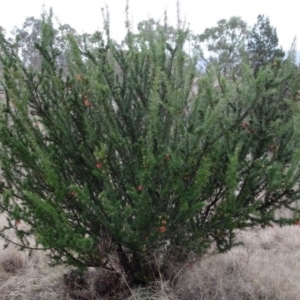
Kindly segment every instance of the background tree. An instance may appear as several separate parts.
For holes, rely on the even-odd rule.
[[[42,19],[38,19],[33,17],[28,17],[25,21],[21,28],[15,27],[12,33],[16,38],[14,42],[15,46],[18,50],[21,58],[25,65],[36,68],[40,68],[41,64],[42,56],[40,52],[37,48],[35,44],[41,37],[42,31],[42,26],[43,22]],[[56,47],[60,53],[57,57],[58,62],[61,68],[65,69],[66,65],[66,57],[65,55],[67,51],[66,46],[66,38],[67,34],[71,34],[76,38],[79,43],[81,43],[83,37],[77,34],[74,28],[67,24],[63,24],[53,31],[55,38]]]
[[[174,34],[175,43],[170,49],[167,32],[150,28],[148,33],[151,38],[140,38],[137,42],[129,30],[123,45],[118,46],[108,37],[96,36],[91,48],[88,43],[82,48],[72,36],[65,40],[67,50],[67,74],[62,73],[57,58],[57,41],[51,18],[44,17],[40,36],[35,44],[41,56],[41,68],[31,68],[19,58],[15,47],[1,35],[0,42],[6,102],[2,109],[0,127],[1,138],[0,157],[2,174],[0,210],[9,214],[8,224],[1,231],[2,237],[9,241],[6,231],[13,228],[19,238],[21,248],[30,247],[28,237],[34,234],[38,245],[46,249],[55,262],[84,267],[91,266],[122,273],[131,284],[144,283],[155,278],[168,262],[174,263],[186,260],[185,252],[193,251],[200,255],[214,242],[221,252],[233,246],[236,229],[268,224],[272,221],[282,224],[294,220],[274,218],[274,212],[278,207],[287,206],[299,199],[299,133],[296,129],[298,120],[296,95],[299,89],[299,73],[290,59],[275,69],[266,65],[255,79],[251,68],[246,63],[241,66],[241,75],[233,80],[231,76],[224,77],[217,88],[215,84],[220,69],[212,67],[197,82],[199,92],[192,95],[191,90],[198,74],[196,60],[183,50],[187,37],[185,29],[177,28]],[[30,229],[25,231],[13,226],[15,218],[30,225]]]
[[[284,51],[278,47],[278,39],[277,35],[276,28],[272,27],[268,18],[263,15],[258,15],[256,23],[250,32],[247,39],[247,50],[249,54],[250,61],[256,75],[261,67],[272,62],[277,59],[277,58],[281,60],[285,55]]]
[[[204,43],[205,49],[205,54],[208,53],[209,57],[208,63],[216,63],[219,67],[222,74],[227,74],[235,67],[241,63],[243,54],[245,50],[245,43],[247,36],[248,32],[248,28],[246,23],[239,17],[231,17],[229,20],[223,19],[218,22],[216,27],[208,28],[201,35],[197,35],[195,38],[199,40],[200,43]]]

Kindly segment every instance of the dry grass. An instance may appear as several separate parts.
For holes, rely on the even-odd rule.
[[[125,294],[117,296],[113,299],[144,300],[240,300],[296,300],[300,298],[300,226],[287,226],[282,228],[276,227],[246,231],[238,233],[237,240],[242,241],[243,245],[239,246],[224,254],[212,254],[195,263],[190,263],[178,273],[174,282],[167,282],[162,279],[147,288],[135,288],[130,291],[131,296],[128,298]],[[73,285],[66,286],[65,282],[67,269],[63,267],[49,267],[44,252],[34,252],[30,255],[26,252],[18,252],[12,246],[0,253],[0,300],[22,300],[95,299],[109,299],[98,296],[97,291],[111,275],[98,273],[94,270],[90,270],[85,276],[84,288],[78,289]],[[116,280],[116,286],[127,285],[123,279],[112,277],[108,280]]]
[[[30,300],[47,299],[52,300],[64,299],[62,292],[64,288],[62,280],[64,269],[63,267],[50,268],[47,263],[47,260],[44,254],[40,252],[34,253],[30,256],[25,252],[18,252],[12,248],[8,248],[0,254],[0,299],[11,300],[15,299],[22,300]]]
[[[299,299],[300,291],[300,227],[296,226],[288,226],[281,228],[277,227],[254,231],[243,232],[239,234],[238,239],[244,242],[244,246],[237,247],[225,254],[214,255],[203,260],[194,265],[180,274],[175,290],[180,299],[201,299],[206,300],[210,299],[247,300],[267,299],[271,300],[294,300]]]
[[[3,250],[4,241],[0,238],[0,300],[40,300],[44,299],[51,300],[67,299],[62,292],[64,291],[63,274],[67,269],[60,267],[51,268],[48,264],[48,260],[44,252],[40,252],[17,251],[13,245],[10,245],[7,249]],[[3,227],[7,223],[5,214],[2,214],[0,220],[0,227]],[[27,225],[21,222],[19,225],[19,229],[26,230]],[[13,232],[11,230],[10,237],[12,240],[17,241]],[[34,244],[34,239],[32,239],[32,244]]]

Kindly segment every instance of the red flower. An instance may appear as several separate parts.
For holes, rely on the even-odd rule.
[[[92,105],[92,103],[86,99],[84,101],[84,105],[88,107],[91,107]]]
[[[143,190],[143,186],[141,185],[140,184],[137,188],[138,191],[142,191]]]
[[[170,154],[166,154],[165,156],[165,160],[170,160],[171,156]]]
[[[241,126],[245,129],[249,127],[249,124],[245,122],[242,122]]]
[[[15,225],[17,228],[19,224],[20,226],[21,221],[22,220],[15,220]]]
[[[157,228],[156,229],[156,230],[162,233],[167,231],[167,227],[166,226],[162,226]]]
[[[300,220],[298,220],[295,222],[295,226],[296,225],[300,226]]]
[[[98,164],[97,162],[95,166],[97,169],[101,169],[102,165],[102,164],[98,162]]]

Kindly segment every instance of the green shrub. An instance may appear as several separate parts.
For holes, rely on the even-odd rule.
[[[173,257],[175,262],[185,258],[184,251],[193,251],[200,254],[214,242],[222,252],[232,247],[235,230],[273,221],[283,223],[289,220],[275,220],[273,214],[276,208],[289,205],[299,198],[299,134],[297,130],[299,75],[291,59],[274,66],[265,66],[255,78],[252,69],[244,62],[239,76],[220,77],[213,68],[201,75],[197,70],[197,55],[187,55],[184,46],[191,36],[190,32],[181,28],[174,29],[171,33],[167,24],[161,26],[153,21],[145,22],[136,36],[129,31],[124,42],[120,47],[108,35],[96,34],[81,48],[71,36],[65,39],[65,56],[69,62],[65,70],[60,69],[57,58],[61,50],[55,46],[55,38],[51,16],[43,19],[41,38],[35,44],[41,55],[41,66],[39,70],[24,65],[18,57],[13,44],[0,37],[1,62],[3,67],[5,102],[2,106],[0,159],[3,179],[1,191],[1,210],[9,214],[8,225],[0,232],[4,238],[7,229],[15,228],[21,247],[28,247],[27,236],[35,234],[37,244],[48,250],[54,261],[82,267],[116,268],[116,263],[131,283],[140,283],[154,278],[164,263]],[[14,218],[30,225],[30,231],[22,231],[14,226]],[[157,266],[152,258],[155,253],[162,265]]]

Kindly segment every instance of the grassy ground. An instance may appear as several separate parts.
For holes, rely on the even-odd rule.
[[[243,245],[236,247],[224,254],[215,254],[213,251],[201,260],[192,257],[187,265],[175,270],[176,274],[173,282],[160,281],[156,282],[149,289],[132,289],[128,295],[119,295],[114,299],[141,300],[233,300],[300,300],[300,226],[287,226],[282,228],[275,226],[263,229],[259,228],[241,232],[237,235],[237,240],[243,242]],[[0,251],[0,300],[40,300],[79,299],[83,300],[98,299],[107,299],[96,295],[111,274],[100,274],[91,269],[86,273],[84,287],[83,289],[76,289],[76,282],[66,284],[66,279],[76,275],[65,267],[50,267],[44,252],[19,252],[11,245],[6,249]],[[0,220],[0,227],[6,222],[3,216]],[[24,229],[25,225],[21,223],[17,225]],[[70,274],[66,278],[63,274]],[[124,279],[122,284],[126,286]],[[2,244],[0,240],[0,249]]]
[[[196,299],[211,300],[215,299],[222,300],[245,300],[270,299],[294,300],[299,299],[300,291],[300,226],[288,226],[281,228],[277,227],[241,232],[238,236],[238,240],[243,241],[244,245],[239,246],[224,254],[212,254],[197,262],[192,261],[178,272],[173,283],[161,281],[153,284],[150,289],[136,289],[131,291],[131,296],[127,299],[150,300],[167,300]],[[75,288],[66,287],[63,276],[68,270],[63,267],[49,267],[45,254],[38,252],[34,253],[18,252],[12,246],[0,253],[0,300],[16,299],[23,300],[45,299],[49,300],[66,299],[105,299],[96,296],[96,290],[97,274],[92,271],[85,289],[76,291]]]
[[[294,226],[289,226],[282,228],[275,227],[241,233],[238,238],[244,242],[244,246],[237,247],[225,254],[220,254],[209,257],[196,264],[182,274],[175,289],[179,299],[226,299],[230,300],[251,299],[277,299],[294,300],[299,299],[300,291],[300,227]]]

